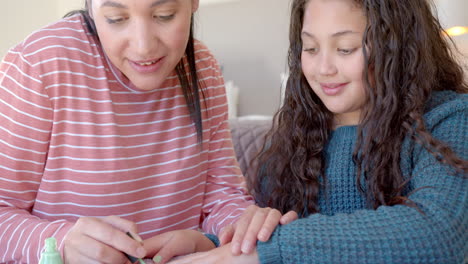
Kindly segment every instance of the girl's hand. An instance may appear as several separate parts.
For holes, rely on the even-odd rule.
[[[193,230],[179,230],[175,231],[172,231],[155,236],[144,241],[144,246],[147,252],[147,256],[152,257],[154,262],[158,264],[162,264],[165,263],[175,256],[185,255],[203,251],[207,251],[215,248],[213,242],[200,232]]]
[[[231,241],[231,251],[234,256],[240,255],[241,253],[246,254],[250,254],[256,246],[257,239],[263,242],[267,242],[278,224],[285,225],[299,218],[295,211],[291,211],[283,215],[277,209],[267,208],[261,208],[255,205],[250,205],[236,223],[223,229],[220,235],[220,240],[221,246]]]
[[[200,253],[192,254],[187,256],[181,257],[169,262],[168,264],[217,264],[221,263],[226,264],[260,264],[258,257],[257,251],[255,250],[250,254],[243,254],[238,256],[234,256],[231,251],[231,244],[227,244],[225,245],[209,251]]]
[[[137,257],[142,258],[147,254],[141,243],[141,239],[137,234],[136,224],[130,221],[114,216],[110,216],[103,218],[83,217],[78,220],[66,236],[64,240],[64,261],[66,264],[81,263],[130,263],[124,253]],[[130,232],[136,240],[129,237],[125,232]]]

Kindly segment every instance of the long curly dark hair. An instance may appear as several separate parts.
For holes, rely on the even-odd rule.
[[[425,106],[433,91],[444,90],[452,90],[461,93],[467,93],[467,85],[464,80],[463,69],[457,62],[453,42],[442,34],[443,30],[438,20],[432,13],[433,5],[426,0],[353,0],[362,9],[367,17],[367,24],[363,38],[363,52],[365,60],[363,77],[367,99],[358,128],[358,137],[353,157],[357,167],[356,181],[366,195],[369,206],[376,208],[382,205],[409,204],[403,194],[408,178],[403,175],[400,166],[400,153],[403,140],[407,135],[430,151],[439,161],[453,166],[462,172],[467,172],[467,163],[455,155],[453,151],[442,142],[435,139],[425,128],[423,117]],[[257,177],[248,178],[249,188],[260,205],[277,208],[284,213],[290,210],[312,213],[318,212],[318,195],[326,180],[324,172],[325,164],[323,153],[324,147],[333,128],[333,115],[313,92],[302,71],[301,64],[302,43],[301,34],[305,9],[309,0],[292,0],[290,31],[290,44],[288,59],[290,75],[286,87],[284,104],[275,115],[273,125],[266,138],[266,143],[256,160],[258,168]]]

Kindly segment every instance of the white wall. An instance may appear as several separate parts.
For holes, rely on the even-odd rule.
[[[64,16],[67,13],[73,10],[81,9],[85,7],[84,6],[85,0],[56,0],[57,2],[57,11],[60,17]]]
[[[201,5],[196,18],[197,37],[203,41],[214,54],[223,68],[224,77],[226,81],[232,80],[238,86],[240,91],[239,97],[238,115],[249,115],[254,114],[271,115],[278,109],[280,102],[280,89],[281,83],[280,74],[286,70],[286,62],[288,45],[289,0],[240,0],[228,2],[223,4]]]
[[[9,48],[20,42],[33,31],[57,19],[56,0],[39,0],[41,1],[33,0],[4,0],[0,9],[0,31],[2,35],[0,42],[0,58],[4,56]],[[64,2],[69,0],[60,0]]]
[[[440,21],[441,25],[446,29],[456,26],[468,26],[468,16],[467,12],[468,8],[468,0],[435,0],[435,4],[436,12]],[[452,37],[457,47],[461,54],[461,58],[460,59],[461,63],[465,65],[465,69],[466,75],[464,76],[468,79],[468,34],[464,34],[464,35]]]
[[[20,42],[32,32],[40,28],[61,18],[66,13],[72,9],[80,9],[83,5],[83,0],[3,0],[0,10],[0,31],[2,34],[0,41],[0,59],[4,56],[9,49]]]

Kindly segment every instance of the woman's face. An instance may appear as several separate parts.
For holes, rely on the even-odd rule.
[[[302,70],[310,86],[324,104],[335,116],[335,124],[338,126],[358,124],[360,117],[361,109],[365,102],[365,94],[363,82],[364,59],[362,51],[362,43],[363,35],[366,25],[366,18],[362,10],[350,0],[310,0],[306,5],[301,38],[302,36],[303,49],[301,57]]]
[[[198,9],[198,0],[92,0],[90,7],[92,16],[96,25],[97,32],[104,50],[112,63],[138,88],[142,90],[151,90],[160,87],[164,81],[173,71],[184,54],[188,40],[190,31],[191,15]]]

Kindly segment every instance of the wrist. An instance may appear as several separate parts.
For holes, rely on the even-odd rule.
[[[204,237],[204,241],[207,243],[209,243],[209,247],[211,247],[207,250],[215,249],[213,248],[219,247],[220,243],[218,237],[216,235],[207,233],[203,233]]]

